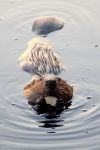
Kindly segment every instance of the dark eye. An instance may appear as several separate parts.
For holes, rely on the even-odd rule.
[[[42,81],[42,78],[38,79],[41,81]]]
[[[58,81],[61,81],[61,78],[58,77]]]

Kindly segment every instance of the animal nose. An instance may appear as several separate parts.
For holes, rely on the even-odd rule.
[[[56,83],[57,84],[55,80],[49,80],[45,82],[47,83],[46,84],[48,88],[52,88],[56,87]]]

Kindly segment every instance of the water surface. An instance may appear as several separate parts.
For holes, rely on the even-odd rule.
[[[100,79],[100,1],[98,0],[37,0],[16,0],[0,0],[0,150],[10,150],[8,149],[16,150],[67,150],[99,150],[100,148]],[[65,19],[65,24],[63,29],[49,34],[46,38],[50,40],[60,55],[62,60],[66,67],[66,71],[61,74],[62,77],[67,80],[70,84],[74,86],[74,95],[72,105],[58,116],[54,118],[46,118],[46,116],[36,114],[28,104],[22,93],[23,86],[30,80],[30,75],[21,71],[18,65],[18,59],[20,55],[26,48],[27,43],[32,37],[37,36],[31,31],[33,20],[38,17],[43,15],[57,16]]]

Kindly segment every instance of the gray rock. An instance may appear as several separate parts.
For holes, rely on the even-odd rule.
[[[42,35],[46,35],[51,32],[61,29],[64,25],[64,20],[62,18],[49,16],[43,16],[41,17],[40,17],[34,20],[32,28],[32,32],[33,31],[38,34]]]

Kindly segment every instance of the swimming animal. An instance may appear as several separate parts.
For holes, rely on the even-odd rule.
[[[35,110],[36,109],[43,112],[49,111],[49,107],[52,106],[52,108],[56,108],[57,112],[65,108],[64,107],[68,106],[68,104],[73,95],[73,87],[69,85],[66,81],[60,78],[55,75],[47,75],[47,74],[43,76],[36,80],[35,79],[25,86],[23,90],[24,91],[24,95],[27,97],[29,105],[35,106]]]

